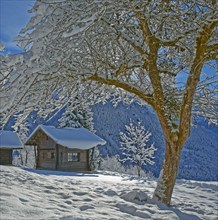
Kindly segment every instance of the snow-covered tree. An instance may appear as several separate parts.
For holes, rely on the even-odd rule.
[[[121,132],[120,131],[120,136],[122,149],[122,153],[124,157],[123,161],[125,162],[129,162],[133,164],[133,166],[136,166],[138,176],[140,176],[141,170],[143,165],[150,164],[154,164],[154,160],[153,162],[154,156],[155,148],[153,144],[149,145],[148,143],[151,135],[151,133],[145,129],[145,128],[140,121],[136,124],[135,124],[131,121],[129,125],[125,125],[126,129],[125,133]]]
[[[95,147],[89,150],[89,162],[91,170],[93,170],[100,169],[102,161],[103,161],[103,159],[98,148],[96,147]]]
[[[69,127],[78,128],[82,127],[86,128],[91,131],[94,132],[93,119],[93,113],[91,107],[84,103],[82,103],[77,99],[76,98],[73,102],[68,104],[64,113],[60,119],[59,120],[59,126],[62,127]]]
[[[55,108],[59,108],[72,98],[75,92],[81,92],[85,98],[104,102],[111,96],[119,101],[124,100],[128,102],[134,100],[149,104],[155,111],[160,122],[166,144],[165,158],[160,178],[154,193],[155,198],[166,204],[170,203],[179,165],[179,160],[184,144],[190,135],[192,116],[207,117],[209,121],[217,123],[217,58],[218,54],[217,29],[218,24],[217,1],[187,0],[170,1],[154,0],[149,1],[139,0],[135,1],[129,0],[104,0],[89,0],[37,0],[31,11],[33,16],[26,27],[22,29],[17,40],[21,47],[26,48],[26,53],[1,58],[0,93],[0,106],[3,124],[8,117],[16,112],[27,114],[34,109],[45,115]]]
[[[27,122],[26,121],[22,121],[21,117],[19,116],[21,115],[17,115],[16,117],[16,121],[14,125],[13,126],[13,127],[17,133],[23,144],[26,140],[28,136],[29,130],[29,126]],[[20,150],[20,156],[19,154],[21,161],[21,165],[27,165],[28,160],[28,156],[30,152],[28,148],[26,147],[28,146],[24,146],[24,148]]]

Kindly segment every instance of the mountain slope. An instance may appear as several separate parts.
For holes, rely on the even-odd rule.
[[[151,108],[147,106],[139,106],[138,104],[134,103],[129,106],[119,104],[115,109],[110,102],[104,105],[96,105],[94,108],[94,121],[97,134],[106,140],[107,142],[106,146],[101,147],[101,152],[105,155],[109,154],[110,155],[121,154],[119,141],[119,132],[125,130],[125,125],[130,123],[130,119],[136,122],[139,120],[143,122],[145,128],[149,130],[152,134],[150,139],[151,143],[154,143],[157,150],[155,153],[155,164],[144,167],[145,170],[149,170],[153,172],[155,176],[158,176],[159,174],[164,157],[164,141],[159,122],[155,114]],[[180,163],[180,168],[178,178],[182,178],[200,180],[218,180],[218,170],[217,172],[218,164],[218,128],[211,128],[207,126],[199,125],[192,128],[190,137],[186,143],[183,151]]]

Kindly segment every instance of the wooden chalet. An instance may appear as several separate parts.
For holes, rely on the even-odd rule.
[[[12,154],[14,149],[22,149],[23,147],[23,145],[20,140],[18,136],[15,132],[11,131],[6,131],[2,130],[1,132],[0,130],[0,165],[12,165]]]
[[[89,160],[89,150],[94,147],[98,145],[102,145],[106,143],[106,142],[96,135],[92,133],[88,130],[84,128],[57,128],[50,126],[39,125],[33,132],[27,140],[25,145],[30,145],[34,146],[35,150],[36,160],[36,168],[39,169],[60,170],[65,171],[90,171]]]

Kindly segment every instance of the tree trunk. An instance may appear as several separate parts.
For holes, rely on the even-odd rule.
[[[28,155],[29,153],[25,147],[26,156],[25,154],[25,166],[27,166],[28,159]]]
[[[142,176],[141,175],[141,171],[140,173],[141,170],[141,167],[138,165],[136,166],[137,170],[138,177]]]
[[[159,201],[167,205],[170,205],[173,190],[176,180],[179,164],[180,159],[181,151],[182,148],[171,142],[166,142],[166,148],[165,157],[162,169],[153,197],[154,199]]]
[[[20,150],[20,155],[21,165],[24,165],[23,162],[22,150]]]
[[[37,149],[35,148],[37,148],[34,144],[34,149],[35,163],[35,167],[33,168],[37,168]]]

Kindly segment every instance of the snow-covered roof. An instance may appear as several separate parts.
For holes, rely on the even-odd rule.
[[[12,131],[7,131],[1,130],[0,133],[0,148],[7,148],[14,149],[23,148],[23,145],[20,140],[17,134],[18,133],[16,133]]]
[[[37,131],[41,129],[44,133],[56,142],[56,143],[65,147],[71,148],[82,149],[89,149],[97,145],[103,145],[107,142],[102,139],[88,130],[84,128],[56,128],[53,126],[51,126],[39,125],[33,132],[24,144],[28,144],[28,142],[34,135]]]

